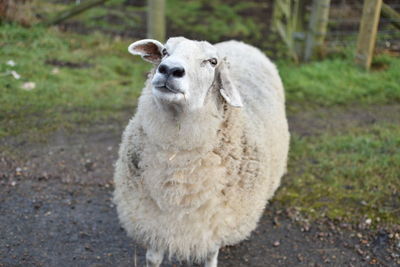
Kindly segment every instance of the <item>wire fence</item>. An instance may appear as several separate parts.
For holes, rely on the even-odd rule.
[[[355,46],[357,39],[362,12],[363,5],[363,1],[343,1],[334,1],[330,8],[330,12],[327,36],[326,37],[326,44],[328,48],[343,48],[351,46]],[[389,49],[400,53],[400,30],[396,28],[392,25],[394,21],[400,23],[400,19],[391,19],[381,16],[379,22],[376,44],[377,49]],[[396,1],[390,1],[392,2],[385,1],[392,8],[398,12],[400,12],[400,3],[395,3]]]
[[[272,19],[274,15],[274,8],[277,3],[290,2],[289,0],[251,0],[247,1],[237,0],[166,0],[166,36],[183,35],[191,39],[206,40],[217,42],[229,39],[238,39],[252,44],[268,52],[271,57],[278,58],[285,55],[287,48],[281,43],[282,39],[272,29]],[[81,15],[65,21],[59,24],[61,29],[74,31],[86,34],[97,31],[112,35],[138,39],[147,37],[148,31],[146,24],[147,18],[146,12],[148,0],[108,0],[105,5],[100,5]],[[355,47],[358,35],[364,1],[370,0],[331,0],[328,25],[325,45],[327,49],[340,49],[348,47]],[[377,49],[388,49],[400,54],[400,30],[392,25],[395,21],[400,24],[400,19],[390,19],[381,15],[376,43]],[[83,4],[89,0],[27,0],[35,4],[36,17],[48,17],[50,14],[42,14],[46,8],[42,8],[45,2],[55,5],[69,7]],[[313,0],[303,0],[305,25],[301,33],[304,39]],[[400,0],[383,0],[390,7],[400,13]],[[22,17],[26,19],[26,11]]]

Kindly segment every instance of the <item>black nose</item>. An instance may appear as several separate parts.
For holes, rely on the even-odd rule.
[[[170,68],[170,67],[164,64],[160,64],[158,68],[158,72],[167,76],[168,76],[172,75],[173,77],[180,78],[184,76],[185,75],[185,71],[183,67],[181,67],[175,66]]]

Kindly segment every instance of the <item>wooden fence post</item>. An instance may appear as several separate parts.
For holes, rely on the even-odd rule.
[[[165,40],[165,34],[166,30],[165,25],[165,0],[148,0],[147,23],[147,34],[148,38],[159,40],[160,42],[164,42]]]
[[[357,41],[357,45],[355,59],[357,64],[361,65],[364,69],[369,70],[372,60],[375,43],[382,3],[382,0],[364,0],[364,4],[363,9],[359,32]]]
[[[305,7],[305,0],[275,0],[271,26],[272,30],[277,32],[280,36],[284,42],[288,49],[289,55],[297,62],[299,61],[299,57],[302,51],[300,50],[303,45],[304,41],[304,35],[303,31],[304,29]]]
[[[328,23],[329,14],[330,0],[313,0],[310,21],[309,19],[309,23],[306,41],[304,56],[304,61],[308,61],[321,56]]]
[[[305,44],[306,36],[306,12],[307,14],[306,7],[306,0],[296,0],[294,3],[294,9],[293,14],[295,22],[294,23],[294,27],[293,38],[294,44],[293,46],[299,60],[303,59],[304,48]]]

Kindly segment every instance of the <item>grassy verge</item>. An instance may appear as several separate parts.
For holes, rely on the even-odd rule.
[[[382,222],[396,225],[400,217],[400,151],[400,124],[376,121],[365,126],[349,127],[333,132],[328,131],[321,135],[300,136],[297,132],[292,132],[291,148],[289,161],[288,174],[275,198],[276,202],[286,207],[296,207],[311,218],[328,217],[334,219],[344,219],[351,222],[358,222],[362,219],[371,218],[373,225]],[[368,73],[354,66],[352,55],[348,53],[343,59],[333,59],[297,66],[287,62],[279,62],[279,69],[285,85],[287,95],[287,106],[289,114],[297,113],[316,108],[327,108],[334,112],[340,107],[356,106],[368,113],[369,105],[383,105],[400,103],[400,59],[383,54],[374,57],[374,66],[380,67]],[[400,116],[395,114],[387,114],[387,116]],[[315,114],[316,118],[321,115]],[[335,127],[334,122],[331,127]]]
[[[339,134],[325,134],[318,136],[301,137],[295,134],[292,137],[292,143],[289,164],[289,175],[284,178],[284,182],[275,199],[285,206],[296,207],[313,218],[318,218],[327,216],[334,219],[344,218],[348,221],[358,221],[364,218],[370,218],[374,224],[378,222],[397,223],[400,216],[400,183],[399,179],[400,161],[400,129],[399,125],[377,124],[372,127],[364,128],[353,128]]]
[[[288,108],[300,108],[320,106],[349,105],[362,105],[377,104],[400,103],[400,97],[400,59],[386,55],[377,55],[374,59],[374,64],[381,66],[381,70],[374,70],[366,72],[354,66],[352,53],[348,53],[345,58],[339,59],[333,59],[297,66],[288,62],[282,62],[278,64],[280,72],[284,82],[287,95]]]
[[[133,107],[144,81],[146,72],[150,69],[150,64],[144,64],[140,59],[130,56],[127,52],[128,41],[114,40],[100,34],[96,34],[88,36],[61,33],[55,29],[47,30],[40,28],[26,29],[11,25],[5,25],[0,28],[0,44],[2,53],[0,55],[0,72],[2,76],[0,80],[0,136],[15,135],[20,133],[37,129],[53,129],[71,123],[86,122],[118,116],[121,110]],[[35,82],[35,88],[31,90],[24,90],[23,85],[28,82]],[[22,77],[17,79],[7,73],[13,70]],[[17,64],[13,66],[7,65],[8,60],[12,60]]]

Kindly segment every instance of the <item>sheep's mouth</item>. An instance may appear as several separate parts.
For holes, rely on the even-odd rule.
[[[167,85],[164,86],[154,87],[158,90],[164,93],[172,93],[176,94],[183,93],[181,90],[174,88],[171,87]]]

